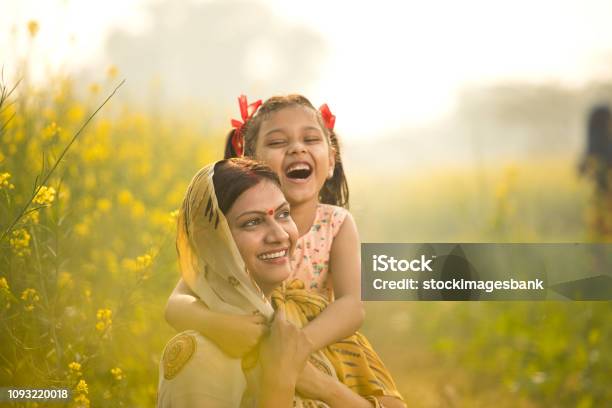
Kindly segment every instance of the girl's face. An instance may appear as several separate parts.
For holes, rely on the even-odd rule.
[[[238,197],[226,215],[231,233],[249,272],[262,290],[267,295],[283,281],[289,277],[291,270],[289,259],[295,242],[298,237],[297,227],[289,215],[289,206],[278,186],[268,180],[263,180],[253,187],[247,190]]]
[[[328,177],[333,174],[334,166],[334,154],[328,143],[327,138],[320,126],[314,110],[301,106],[291,106],[280,110],[274,113],[266,120],[262,122],[255,147],[255,158],[268,164],[279,176],[284,195],[293,207],[312,200],[318,200],[319,192]]]

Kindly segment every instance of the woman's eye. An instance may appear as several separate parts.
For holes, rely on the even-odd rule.
[[[247,227],[245,228],[252,227],[258,225],[261,221],[260,219],[256,218],[257,219],[252,219],[247,221],[242,224],[242,227]]]

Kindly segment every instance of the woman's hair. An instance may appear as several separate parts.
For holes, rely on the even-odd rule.
[[[274,96],[265,101],[254,116],[246,123],[242,130],[244,137],[244,155],[248,157],[255,157],[255,148],[259,132],[262,122],[270,118],[271,114],[286,108],[296,106],[300,106],[311,109],[315,112],[319,125],[328,139],[329,145],[334,150],[335,165],[333,174],[331,178],[327,179],[319,193],[319,202],[326,204],[331,204],[348,208],[349,198],[349,192],[348,185],[343,167],[338,139],[334,131],[327,128],[324,124],[321,114],[311,103],[307,98],[301,95],[292,94],[285,96]],[[237,156],[232,144],[232,140],[235,130],[232,130],[228,135],[226,143],[225,154],[226,159]]]
[[[265,164],[248,158],[230,158],[219,162],[215,164],[213,177],[213,183],[219,208],[223,214],[226,214],[240,195],[250,188],[265,180],[271,181],[280,188],[280,182],[277,174],[269,167]]]

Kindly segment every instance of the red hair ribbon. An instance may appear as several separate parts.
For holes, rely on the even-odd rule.
[[[239,157],[243,156],[244,150],[244,136],[242,133],[243,128],[249,119],[250,120],[262,103],[262,101],[258,100],[250,104],[247,103],[247,99],[245,95],[239,95],[238,100],[242,121],[234,119],[231,120],[232,127],[235,129],[231,142],[235,152]]]
[[[336,116],[332,114],[327,104],[323,104],[319,109],[321,113],[324,123],[327,129],[332,130],[334,129],[335,122],[336,118]]]

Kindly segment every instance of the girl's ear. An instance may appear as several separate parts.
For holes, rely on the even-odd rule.
[[[334,147],[333,146],[329,146],[329,156],[328,161],[329,159],[328,166],[329,169],[327,179],[331,179],[333,176],[335,168],[335,157],[336,151]]]

